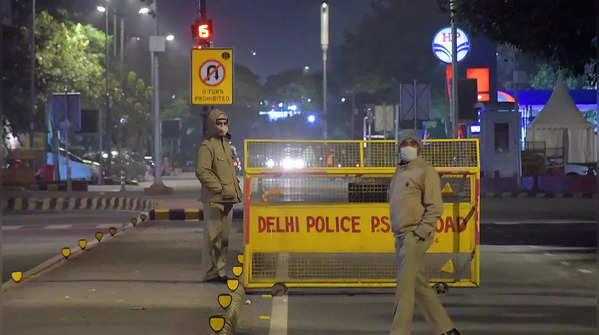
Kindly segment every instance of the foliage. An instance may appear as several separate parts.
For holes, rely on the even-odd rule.
[[[42,102],[46,101],[52,93],[67,90],[81,92],[84,104],[90,107],[97,107],[98,98],[102,95],[103,90],[98,89],[98,83],[103,83],[103,76],[104,70],[99,61],[104,58],[104,34],[89,25],[84,25],[67,21],[60,22],[43,10],[36,18],[36,39],[37,43],[36,60],[36,75],[39,95]],[[29,34],[28,29],[23,29],[25,37]]]
[[[147,85],[141,78],[138,78],[134,72],[129,72],[126,83],[121,89],[113,85],[114,88],[112,94],[116,106],[114,113],[117,117],[112,118],[112,125],[113,129],[116,127],[126,135],[121,140],[116,142],[128,147],[139,153],[144,151],[144,145],[149,142],[152,132],[152,123],[151,104],[153,93],[152,87]],[[127,121],[123,126],[118,123],[121,117]]]
[[[585,73],[585,66],[593,62],[596,52],[592,42],[595,35],[596,2],[588,0],[575,1],[549,0],[540,1],[536,0],[461,0],[456,2],[457,6],[456,10],[458,22],[464,23],[472,30],[482,34],[495,41],[508,43],[523,51],[537,56],[553,65],[558,65],[568,69],[578,75]],[[440,7],[446,11],[449,7],[449,0],[439,0]]]
[[[392,101],[398,83],[416,81],[433,83],[439,78],[443,78],[442,70],[438,65],[431,52],[430,39],[421,37],[426,36],[433,36],[436,30],[440,27],[447,24],[447,16],[442,14],[430,1],[386,0],[377,0],[372,2],[371,11],[365,15],[354,31],[346,32],[345,40],[341,48],[338,60],[334,66],[334,76],[337,80],[340,91],[352,91],[358,93],[368,93],[378,95],[380,100]],[[421,20],[424,16],[428,20]]]
[[[533,76],[530,81],[530,86],[534,89],[553,89],[556,81],[558,77],[559,70],[546,63],[543,63],[539,65],[537,72]],[[565,82],[569,89],[582,89],[580,88],[590,89],[589,82],[582,76],[567,76]]]

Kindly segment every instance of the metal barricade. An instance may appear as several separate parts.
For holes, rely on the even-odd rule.
[[[245,140],[245,199],[244,222],[245,283],[248,288],[269,288],[276,284],[283,284],[290,287],[394,287],[397,268],[395,257],[394,240],[389,219],[388,188],[399,159],[395,141],[303,141]],[[421,155],[435,167],[440,174],[444,206],[444,213],[437,223],[435,241],[427,253],[425,268],[433,283],[442,283],[458,287],[475,287],[479,285],[479,228],[480,172],[478,140],[431,140],[423,142]]]

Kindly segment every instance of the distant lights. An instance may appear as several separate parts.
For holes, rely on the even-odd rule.
[[[146,15],[150,13],[150,9],[146,7],[143,7],[139,9],[138,13],[144,15]]]
[[[101,13],[105,13],[106,11],[106,7],[102,6],[97,6],[97,11]]]
[[[309,123],[313,123],[317,120],[316,119],[315,115],[311,114],[312,115],[309,115],[307,119]]]
[[[347,102],[346,101],[346,98],[344,97],[343,97],[339,100],[343,103]]]

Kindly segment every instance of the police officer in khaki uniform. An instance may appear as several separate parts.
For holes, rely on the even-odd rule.
[[[206,136],[198,151],[196,174],[202,185],[203,214],[207,230],[202,258],[202,267],[205,272],[204,281],[223,281],[227,279],[225,269],[229,236],[232,221],[233,209],[233,204],[241,202],[242,193],[235,172],[232,150],[228,140],[230,136],[228,132],[228,116],[222,111],[214,108],[207,117]]]
[[[400,153],[401,162],[397,167],[390,186],[390,217],[395,239],[396,254],[398,263],[397,286],[394,308],[394,316],[390,335],[406,335],[411,334],[411,330],[415,303],[419,305],[427,322],[432,326],[437,334],[448,335],[459,335],[448,315],[438,298],[435,291],[430,287],[424,269],[424,256],[434,240],[435,227],[443,209],[439,175],[432,166],[418,155],[421,144],[419,134],[413,130],[406,130],[399,133]]]

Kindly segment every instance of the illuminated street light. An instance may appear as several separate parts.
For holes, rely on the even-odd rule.
[[[175,37],[173,34],[169,34],[166,36],[166,40],[168,41],[172,41],[176,38]]]
[[[309,115],[307,119],[309,123],[314,123],[316,119],[317,118],[313,115]]]
[[[146,15],[150,13],[151,11],[150,9],[146,7],[143,7],[139,9],[138,13],[144,15]]]
[[[106,7],[102,6],[99,6],[95,8],[99,11],[98,12],[102,13],[106,12]]]

